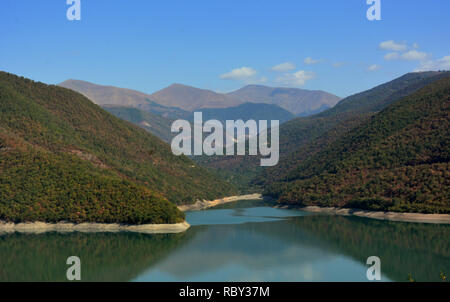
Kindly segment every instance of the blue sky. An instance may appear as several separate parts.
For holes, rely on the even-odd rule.
[[[325,90],[343,97],[372,87],[414,70],[450,69],[450,17],[450,0],[381,0],[382,20],[369,22],[366,17],[368,6],[365,0],[295,0],[291,1],[245,0],[175,0],[81,0],[81,21],[68,21],[66,17],[67,0],[1,0],[0,5],[0,70],[6,71],[47,83],[58,83],[70,78],[135,89],[150,93],[174,83],[179,83],[222,92],[230,91],[251,83]]]

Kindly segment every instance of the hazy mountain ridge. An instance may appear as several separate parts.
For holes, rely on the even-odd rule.
[[[301,115],[308,114],[308,112],[313,112],[321,108],[325,109],[333,107],[340,99],[339,97],[323,91],[317,91],[294,88],[269,87],[260,85],[248,85],[238,90],[228,93],[229,96],[237,97],[243,101],[257,103],[275,104],[291,112],[296,115]]]
[[[207,108],[227,108],[239,106],[248,103],[259,103],[276,105],[296,115],[306,115],[320,112],[335,105],[341,98],[323,91],[315,91],[293,88],[276,88],[258,85],[249,85],[235,91],[226,94],[179,84],[173,84],[152,94],[147,94],[134,90],[110,86],[98,85],[88,82],[76,80],[68,80],[58,85],[80,92],[99,105],[112,105],[138,108],[172,118],[177,117],[182,118],[185,113]]]

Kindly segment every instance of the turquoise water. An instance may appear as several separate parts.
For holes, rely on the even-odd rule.
[[[409,274],[417,281],[439,281],[440,272],[450,273],[450,226],[380,221],[354,217],[331,216],[267,207],[250,207],[246,208],[221,209],[187,213],[187,221],[193,226],[182,234],[163,234],[151,235],[127,233],[111,234],[59,234],[55,233],[36,235],[13,234],[0,236],[0,281],[64,281],[67,267],[65,263],[68,256],[76,255],[80,257],[82,264],[82,281],[366,281],[367,261],[368,256],[378,256],[381,260],[382,281],[407,281]]]

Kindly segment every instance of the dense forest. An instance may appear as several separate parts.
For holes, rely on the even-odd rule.
[[[276,197],[280,203],[346,207],[388,211],[435,213],[450,213],[450,163],[450,132],[449,127],[450,107],[450,78],[446,72],[447,76],[396,102],[391,103],[387,108],[363,120],[358,126],[347,131],[342,131],[342,136],[326,144],[310,157],[305,149],[301,153],[303,157],[279,179],[266,184],[265,194]]]
[[[188,203],[200,199],[212,199],[233,194],[235,189],[183,156],[177,157],[172,154],[169,146],[146,131],[108,113],[80,94],[68,89],[36,82],[0,71],[0,220],[15,221],[45,220],[53,222],[63,220],[75,222],[87,221],[137,223],[170,223],[183,220],[184,215],[171,203]]]

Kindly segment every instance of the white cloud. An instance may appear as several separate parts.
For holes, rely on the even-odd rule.
[[[274,66],[271,68],[273,71],[284,72],[288,71],[293,70],[295,69],[295,65],[293,63],[289,62],[287,62]]]
[[[316,76],[314,72],[304,71],[305,70],[300,70],[292,74],[286,74],[283,76],[276,79],[276,82],[286,85],[293,86],[304,86],[308,80],[312,79]]]
[[[316,64],[322,61],[323,60],[317,60],[310,58],[312,57],[308,57],[304,59],[304,63],[308,65],[311,65]]]
[[[421,61],[425,60],[428,56],[428,54],[427,53],[415,50],[409,50],[409,51],[399,54],[401,53],[395,52],[387,53],[384,57],[385,60],[397,60],[416,61]]]
[[[401,55],[401,59],[410,61],[419,60],[425,60],[427,57],[427,53],[418,51],[416,50],[411,50],[407,52],[406,52]]]
[[[379,70],[379,69],[382,67],[376,64],[374,64],[370,65],[367,69],[367,71],[371,72]]]
[[[249,67],[240,67],[242,68],[238,68],[234,69],[230,72],[220,75],[221,80],[222,79],[233,80],[245,80],[250,78],[254,76],[257,72],[253,69]]]
[[[450,55],[437,60],[430,60],[422,62],[418,68],[414,71],[421,71],[440,70],[450,70]]]
[[[409,48],[406,43],[397,43],[392,40],[391,40],[380,43],[379,47],[385,50],[389,50],[393,51],[384,55],[384,59],[388,61],[394,60],[413,61],[420,61],[420,66],[415,70],[417,71],[439,69],[444,69],[449,68],[448,63],[449,65],[450,56],[444,57],[441,59],[434,61],[430,59],[431,54],[422,51],[418,51],[419,47],[418,43],[413,43]],[[377,70],[376,65],[373,65],[368,68],[369,71]]]
[[[407,49],[407,46],[405,42],[398,43],[393,40],[389,40],[380,43],[379,46],[380,49],[394,51],[403,51]]]
[[[385,60],[395,60],[399,59],[400,56],[399,55],[397,52],[393,52],[386,54],[384,57]]]

